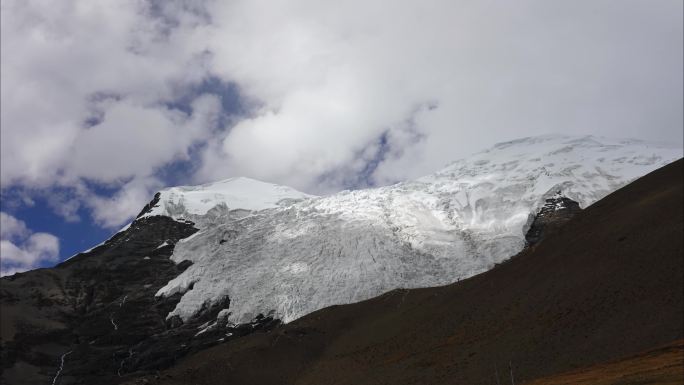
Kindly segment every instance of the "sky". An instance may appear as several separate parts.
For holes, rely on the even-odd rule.
[[[1,0],[0,108],[1,274],[53,265],[102,241],[130,221],[159,189],[172,185],[193,184],[240,176],[288,185],[308,193],[327,194],[344,189],[383,185],[428,174],[449,162],[501,141],[541,134],[595,135],[683,143],[683,2],[679,0],[430,0],[419,1],[221,0]]]

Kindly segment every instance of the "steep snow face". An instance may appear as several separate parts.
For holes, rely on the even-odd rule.
[[[162,193],[163,200],[173,203],[149,215],[176,215],[175,206],[182,202],[184,217],[198,223],[200,231],[176,244],[173,261],[191,260],[194,264],[158,291],[157,295],[185,294],[170,315],[186,320],[203,307],[228,296],[231,300],[227,318],[234,323],[248,322],[260,313],[272,315],[287,322],[326,306],[361,301],[395,288],[412,288],[447,284],[487,270],[524,248],[524,235],[534,215],[547,198],[559,193],[587,206],[636,178],[682,157],[682,149],[630,140],[610,140],[592,137],[542,136],[497,144],[493,148],[453,163],[437,173],[416,180],[373,189],[345,191],[327,197],[311,197],[280,186],[273,188],[299,200],[276,201],[271,192],[254,194],[254,199],[268,204],[243,205],[255,210],[246,215],[244,211],[230,209],[241,206],[225,202],[235,196],[253,198],[235,185],[224,188],[219,196],[208,185]],[[176,198],[179,191],[184,193],[183,198]]]

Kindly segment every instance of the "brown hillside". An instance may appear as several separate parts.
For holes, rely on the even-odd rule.
[[[684,340],[679,340],[672,344],[637,355],[620,360],[584,368],[571,372],[535,380],[522,385],[592,385],[643,384],[676,385],[684,383]]]

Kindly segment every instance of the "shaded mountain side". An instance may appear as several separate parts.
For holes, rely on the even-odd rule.
[[[229,299],[209,307],[185,325],[175,320],[166,320],[166,316],[177,304],[181,294],[165,298],[154,297],[156,292],[190,265],[188,261],[177,264],[169,259],[177,241],[198,231],[192,223],[175,221],[167,217],[138,218],[128,229],[117,234],[102,245],[73,257],[54,268],[34,270],[0,279],[0,332],[1,363],[0,383],[9,385],[32,384],[111,384],[120,382],[133,372],[140,374],[168,367],[185,354],[213,345],[229,331],[237,336],[277,324],[276,320],[261,318],[250,324],[237,327],[221,324],[197,337],[198,327],[209,320],[215,320],[218,312],[229,305]]]
[[[684,340],[679,340],[668,345],[619,360],[592,366],[574,371],[526,382],[522,385],[596,385],[637,384],[678,385],[684,383]]]
[[[354,304],[325,308],[269,332],[254,334],[186,357],[176,366],[154,377],[142,378],[129,383],[179,384],[494,384],[497,371],[503,377],[511,364],[516,384],[638,353],[682,338],[684,317],[683,256],[683,167],[679,160],[642,178],[615,192],[581,212],[559,229],[546,235],[544,240],[490,271],[445,287],[410,290],[395,290],[370,300]]]

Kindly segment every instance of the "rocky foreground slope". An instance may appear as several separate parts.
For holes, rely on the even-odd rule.
[[[133,384],[178,385],[249,384],[336,384],[484,384],[511,383],[511,373],[516,384],[538,379],[534,384],[585,384],[680,383],[684,376],[680,338],[684,336],[684,213],[683,163],[681,159],[642,178],[604,198],[545,235],[539,243],[486,273],[444,287],[393,291],[360,303],[326,308],[268,332],[256,333],[190,356],[168,371],[129,382]],[[594,364],[618,360],[598,367]],[[546,376],[571,371],[559,376]]]
[[[488,270],[543,237],[545,227],[556,224],[555,212],[575,212],[640,176],[681,156],[681,149],[634,141],[617,141],[588,137],[544,136],[503,143],[424,178],[375,189],[349,191],[317,198],[286,187],[240,178],[199,186],[171,188],[160,192],[131,225],[100,246],[76,256],[54,268],[37,270],[0,279],[2,384],[75,383],[115,383],[172,365],[181,357],[220,343],[230,343],[257,330],[267,330],[330,305],[361,301],[393,289],[442,285]]]

